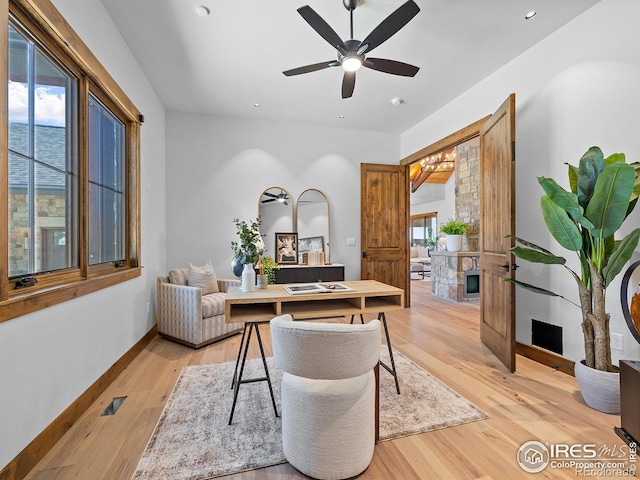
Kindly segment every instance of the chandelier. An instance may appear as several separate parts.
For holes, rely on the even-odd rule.
[[[411,181],[411,192],[414,193],[420,185],[432,177],[430,183],[446,183],[446,181],[455,169],[455,163],[456,157],[455,148],[423,158],[420,162],[420,167],[416,175]]]

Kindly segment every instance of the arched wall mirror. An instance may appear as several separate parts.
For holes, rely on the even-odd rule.
[[[258,210],[261,221],[261,226],[260,228],[266,251],[265,255],[276,258],[275,239],[275,233],[287,233],[295,231],[294,216],[294,202],[290,194],[286,189],[279,187],[270,187],[261,194],[259,199]]]
[[[320,251],[324,252],[325,264],[331,264],[330,253],[330,212],[328,199],[322,192],[316,189],[308,189],[301,193],[296,203],[297,223],[298,240],[299,248],[299,261],[301,261],[302,253],[312,251]]]

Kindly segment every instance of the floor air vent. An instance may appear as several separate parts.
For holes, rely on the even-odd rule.
[[[543,322],[538,320],[532,319],[532,345],[546,349],[561,355],[563,354],[562,327]]]
[[[123,403],[127,397],[126,396],[124,397],[116,397],[112,399],[112,400],[107,407],[100,416],[107,416],[114,415]]]

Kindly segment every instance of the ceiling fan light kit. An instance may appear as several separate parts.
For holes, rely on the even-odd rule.
[[[292,76],[312,72],[331,67],[342,66],[344,72],[342,88],[342,98],[351,98],[355,85],[355,72],[362,66],[385,73],[402,76],[413,77],[419,71],[419,67],[398,61],[378,58],[368,58],[364,56],[383,43],[405,26],[420,10],[414,0],[409,0],[393,12],[384,20],[362,41],[353,39],[353,13],[359,0],[343,0],[344,7],[350,12],[350,39],[343,41],[333,29],[308,5],[301,7],[297,10],[304,19],[321,37],[335,48],[337,52],[337,60],[327,61],[287,70],[282,73],[286,76]]]

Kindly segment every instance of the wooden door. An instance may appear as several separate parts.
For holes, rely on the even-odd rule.
[[[407,257],[408,245],[408,231],[407,227],[409,223],[407,166],[401,165],[361,164],[361,280],[376,280],[403,289],[405,293],[405,305],[409,306],[410,299],[408,261]]]
[[[515,286],[511,283],[505,282],[505,278],[514,278],[514,258],[509,251],[514,241],[503,237],[508,234],[515,235],[515,94],[511,94],[503,104],[489,119],[480,130],[480,176],[481,180],[480,197],[480,263],[481,319],[480,332],[482,341],[511,371],[515,371]]]

